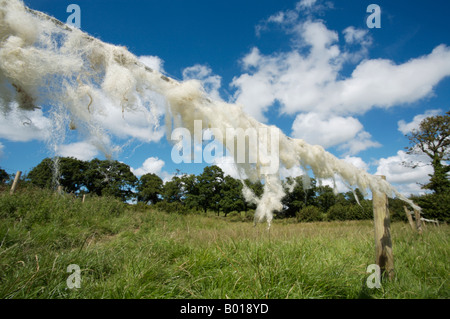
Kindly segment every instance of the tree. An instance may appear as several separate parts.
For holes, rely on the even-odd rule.
[[[59,157],[54,159],[46,158],[29,172],[27,177],[31,183],[41,188],[54,188],[58,185],[62,185],[65,191],[75,193],[81,190],[82,187],[86,185],[86,178],[85,173],[89,163],[70,157]],[[55,171],[55,167],[59,168]]]
[[[33,185],[37,186],[41,188],[51,188],[55,185],[52,185],[53,181],[53,170],[54,164],[53,160],[49,158],[45,158],[36,166],[28,173],[27,177]]]
[[[75,193],[81,190],[86,184],[85,173],[88,167],[88,162],[80,160],[75,158],[69,157],[64,157],[59,159],[59,184],[64,188],[66,192],[70,192]]]
[[[245,201],[242,194],[242,183],[238,180],[237,180],[230,176],[225,176],[223,182],[221,189],[221,198],[219,204],[223,211],[226,217],[230,212],[235,211],[239,211],[243,210],[245,206],[244,203]]]
[[[321,186],[317,187],[317,195],[316,200],[318,207],[320,207],[324,212],[328,211],[329,208],[335,204],[337,200],[337,196],[336,196],[334,191],[330,186],[326,185],[325,186]]]
[[[433,116],[424,119],[420,124],[418,129],[414,129],[410,134],[406,135],[408,138],[411,146],[406,148],[408,154],[415,154],[419,153],[426,154],[431,160],[431,164],[433,168],[433,174],[430,175],[430,182],[422,186],[422,188],[431,190],[438,194],[448,192],[450,188],[450,182],[448,174],[450,171],[450,166],[444,163],[450,159],[449,145],[450,147],[450,110],[444,115]]]
[[[174,176],[173,176],[171,180],[166,182],[163,186],[162,191],[162,196],[164,201],[168,203],[182,203],[184,196],[184,191],[183,182],[182,178],[176,175]]]
[[[214,165],[205,167],[202,173],[198,177],[198,188],[199,194],[198,201],[199,204],[203,209],[206,214],[208,208],[214,209],[219,214],[220,201],[221,197],[221,188],[224,178],[224,173],[220,167]]]
[[[9,174],[4,170],[0,168],[0,184],[5,184],[10,178]]]
[[[94,193],[99,196],[106,195],[119,198],[123,201],[131,199],[135,195],[133,190],[137,183],[137,178],[131,171],[130,167],[126,164],[117,161],[93,159],[89,164],[85,174],[86,186],[90,193]]]
[[[151,173],[147,173],[149,174],[142,175],[140,179],[137,187],[138,193],[137,200],[143,202],[148,203],[150,202],[154,204],[160,201],[160,197],[159,197],[162,193],[163,182],[161,178],[155,174]]]
[[[313,179],[311,179],[310,187],[307,189],[304,188],[303,183],[303,176],[299,176],[294,178],[288,177],[284,185],[286,194],[282,201],[284,209],[283,210],[282,215],[289,217],[293,217],[304,207],[312,205],[315,205],[315,198],[316,186],[315,188],[316,181]],[[291,191],[289,191],[292,186],[294,182],[296,184]]]
[[[184,202],[187,208],[190,209],[195,209],[197,212],[199,208],[199,198],[200,200],[199,193],[198,180],[196,175],[192,174],[188,175],[186,174],[181,177],[183,186],[184,194]]]

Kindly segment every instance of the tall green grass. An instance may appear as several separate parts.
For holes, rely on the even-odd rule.
[[[367,276],[366,267],[374,262],[373,224],[369,221],[298,223],[295,219],[275,221],[270,231],[263,225],[254,226],[245,218],[228,218],[190,214],[169,214],[152,210],[136,210],[111,198],[91,197],[83,203],[78,199],[41,190],[28,190],[11,196],[7,193],[0,194],[0,298],[267,298],[449,298],[449,226],[427,227],[422,236],[412,232],[408,224],[392,223],[392,231],[396,276],[392,282],[382,281],[382,289],[369,289],[366,284]],[[67,268],[72,263],[81,267],[81,289],[69,289],[66,282],[69,275]]]

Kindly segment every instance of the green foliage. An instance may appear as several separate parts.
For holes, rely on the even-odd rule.
[[[360,204],[353,204],[348,206],[348,210],[346,216],[347,220],[372,220],[373,218],[373,209],[372,202],[367,200],[360,200]]]
[[[317,188],[317,192],[316,201],[318,206],[322,208],[322,210],[326,212],[332,206],[336,203],[337,197],[333,189],[329,186],[320,186],[318,187]]]
[[[26,191],[22,189],[11,197],[8,192],[0,193],[0,299],[225,299],[307,299],[354,299],[358,298],[399,299],[419,298],[430,299],[448,299],[450,295],[448,287],[448,267],[447,263],[449,226],[428,227],[420,237],[403,224],[395,222],[391,224],[395,250],[396,279],[392,281],[382,281],[382,289],[368,289],[366,284],[369,274],[365,272],[368,265],[373,263],[373,224],[369,221],[298,223],[275,220],[269,232],[263,227],[254,227],[251,216],[233,212],[226,218],[196,214],[168,214],[147,206],[141,210],[136,210],[116,199],[93,196],[88,196],[83,204],[79,198],[68,195],[57,195],[50,190],[32,189]],[[67,266],[75,263],[81,267],[81,289],[67,289]]]
[[[138,181],[135,175],[131,172],[130,168],[127,164],[116,161],[93,159],[89,163],[84,175],[85,175],[86,186],[90,193],[93,193],[99,196],[112,196],[120,199],[124,201],[133,198],[134,194],[132,191]]]
[[[165,183],[162,190],[162,194],[163,200],[167,203],[182,203],[184,195],[183,179],[176,175],[171,179],[172,180]]]
[[[315,188],[316,181],[303,176],[299,176],[295,178],[288,177],[284,185],[286,196],[282,199],[282,203],[284,208],[283,211],[278,214],[284,217],[294,217],[298,211],[300,211],[304,207],[316,204],[315,203],[316,187]],[[289,191],[291,187],[292,191]],[[292,184],[294,187],[292,188]]]
[[[409,134],[407,136],[410,142],[411,146],[407,149],[409,154],[413,154],[420,153],[425,154],[431,159],[434,172],[430,176],[430,181],[422,188],[431,190],[438,194],[444,193],[450,191],[450,181],[448,173],[450,172],[450,165],[444,163],[450,159],[450,110],[444,115],[439,115],[426,118],[420,123],[419,128],[414,130]],[[413,167],[418,164],[412,163]]]
[[[242,183],[238,180],[237,180],[230,176],[225,176],[221,189],[221,193],[220,194],[221,198],[219,204],[223,211],[225,216],[232,211],[240,211],[244,210],[244,204],[245,200],[242,194]]]
[[[348,216],[349,208],[351,206],[345,205],[343,205],[339,203],[330,207],[327,212],[327,219],[331,221],[342,221],[347,220]]]
[[[20,222],[28,228],[30,228],[35,224],[43,224],[60,220],[75,218],[83,218],[87,215],[94,215],[106,217],[111,216],[120,216],[124,211],[126,205],[114,198],[106,197],[88,196],[84,203],[76,196],[67,194],[63,195],[55,193],[51,190],[35,188],[29,188],[24,190],[18,191],[11,196],[6,192],[0,194],[0,218],[4,219],[9,218]]]
[[[66,192],[71,193],[87,192],[99,196],[112,196],[120,199],[124,201],[130,199],[135,195],[132,191],[138,180],[131,171],[129,166],[123,163],[116,161],[103,160],[95,159],[89,162],[82,161],[74,158],[68,158],[62,157],[53,159],[47,158],[45,159],[30,171],[27,177],[32,184],[41,188],[54,189],[57,185],[61,185]]]
[[[212,209],[219,213],[221,194],[221,187],[224,180],[224,173],[220,167],[214,165],[205,167],[202,173],[198,177],[198,188],[199,194],[198,203],[203,209],[206,214],[207,209]]]
[[[183,196],[184,198],[184,202],[187,208],[193,210],[199,210],[200,206],[199,202],[200,196],[197,177],[193,174],[188,175],[186,174],[182,176],[182,181],[184,192]]]
[[[151,173],[141,176],[137,187],[138,193],[137,201],[138,200],[146,203],[150,202],[154,204],[160,201],[159,196],[162,194],[163,182],[161,178],[155,174]]]
[[[1,167],[0,169],[0,185],[5,184],[9,181],[10,177],[8,173],[4,170]]]
[[[51,158],[47,158],[43,160],[27,174],[27,177],[33,185],[37,186],[41,188],[47,188],[49,189],[54,187],[53,182],[54,163]]]
[[[422,217],[429,219],[436,219],[440,221],[450,222],[450,192],[437,194],[437,193],[432,194],[428,194],[418,197],[413,197],[412,200],[418,205],[422,208]]]
[[[168,202],[170,201],[163,201],[157,202],[154,206],[154,208],[160,211],[166,212],[169,213],[176,213],[183,214],[188,212],[188,211],[183,203],[178,201]]]
[[[318,207],[314,206],[307,206],[303,208],[297,213],[297,220],[300,222],[314,222],[321,221],[323,220],[323,216],[322,212]]]

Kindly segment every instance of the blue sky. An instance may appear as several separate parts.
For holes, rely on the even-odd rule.
[[[403,152],[409,141],[404,136],[427,115],[442,114],[450,109],[450,22],[448,18],[450,3],[446,0],[426,1],[346,0],[304,0],[300,1],[282,0],[229,0],[225,1],[203,0],[140,1],[136,0],[25,0],[25,4],[33,9],[43,11],[65,22],[70,13],[65,12],[68,4],[77,3],[81,9],[81,29],[105,42],[125,46],[134,54],[169,76],[179,80],[194,78],[201,80],[210,91],[211,96],[230,102],[242,103],[248,113],[263,122],[277,125],[289,136],[301,138],[312,144],[321,144],[330,152],[374,174],[383,174],[405,194],[421,192],[417,182],[426,183],[430,169],[428,165],[412,170],[400,165],[404,161],[425,159],[419,156],[409,156]],[[132,135],[132,142],[124,145],[117,158],[131,166],[137,175],[152,171],[167,179],[178,169],[188,173],[200,173],[204,165],[198,164],[176,165],[170,158],[171,147],[164,136],[155,137],[151,143]],[[27,172],[44,158],[53,155],[37,131],[27,135],[19,133],[20,127],[3,119],[0,131],[0,166],[10,173],[20,170]],[[88,159],[103,156],[79,137],[74,137],[62,154]],[[381,8],[381,28],[368,28],[366,8],[372,2]],[[225,165],[223,169],[231,174],[233,169]],[[296,175],[294,170],[284,175]]]

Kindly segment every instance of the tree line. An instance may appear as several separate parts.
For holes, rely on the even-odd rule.
[[[260,181],[252,182],[248,180],[241,181],[225,174],[219,166],[208,166],[198,175],[177,172],[170,180],[165,182],[156,174],[150,173],[143,175],[139,178],[135,176],[128,165],[114,160],[104,160],[94,159],[90,161],[84,161],[69,157],[61,157],[54,159],[46,158],[23,177],[22,183],[29,184],[42,188],[51,188],[56,189],[56,185],[60,185],[65,192],[80,196],[84,194],[92,194],[98,196],[112,196],[124,201],[134,201],[142,205],[151,205],[156,208],[170,212],[191,212],[206,213],[210,211],[226,216],[232,212],[247,212],[256,209],[255,205],[246,201],[242,193],[243,183],[259,198],[263,192],[263,185]],[[372,218],[372,208],[370,200],[365,200],[357,188],[355,192],[337,193],[329,186],[318,186],[315,179],[311,179],[311,185],[307,190],[303,186],[302,175],[294,178],[290,177],[284,181],[286,196],[282,199],[283,209],[275,214],[278,218],[296,217],[300,221],[368,219]],[[4,182],[10,178],[6,172],[0,169],[0,177]],[[55,172],[55,160],[58,168]],[[291,188],[294,182],[296,187]]]
[[[42,188],[50,188],[60,185],[66,192],[76,194],[94,194],[98,196],[113,196],[124,201],[132,200],[145,204],[151,204],[158,208],[171,212],[181,212],[192,211],[201,212],[213,211],[218,214],[222,213],[226,216],[232,211],[240,212],[255,209],[255,205],[246,202],[242,194],[243,183],[258,197],[262,195],[263,189],[261,182],[241,181],[227,175],[217,166],[207,166],[200,175],[176,173],[171,180],[164,183],[160,177],[150,173],[137,178],[127,164],[112,160],[100,160],[82,161],[68,156],[54,159],[46,158],[24,177],[22,182],[29,183]],[[412,200],[421,206],[424,217],[450,221],[450,165],[448,165],[450,140],[450,111],[444,114],[426,118],[420,123],[419,128],[406,135],[411,145],[406,148],[408,154],[424,154],[429,157],[433,170],[428,183],[422,186],[428,193],[421,196],[411,196]],[[364,219],[372,217],[372,205],[370,200],[365,200],[359,190],[337,194],[328,186],[319,186],[313,178],[310,187],[304,190],[301,176],[293,178],[287,178],[284,182],[286,194],[282,201],[283,209],[275,213],[277,217],[296,217],[302,221]],[[403,209],[403,202],[390,198],[389,202],[392,219],[406,219]],[[4,184],[12,178],[0,167],[0,184]],[[410,162],[403,165],[417,167],[420,163]],[[291,187],[295,182],[295,187]]]

